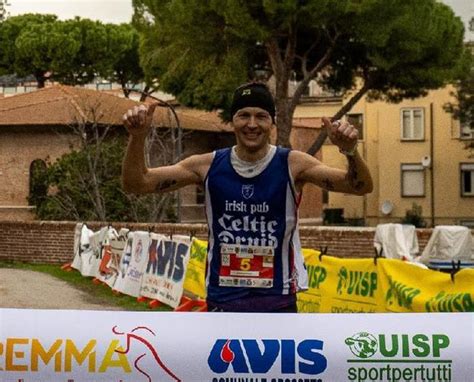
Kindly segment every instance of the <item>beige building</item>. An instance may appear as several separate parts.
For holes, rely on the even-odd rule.
[[[410,100],[406,100],[399,104],[391,104],[383,102],[368,102],[365,98],[358,102],[347,115],[351,121],[360,126],[361,138],[359,144],[359,152],[367,161],[374,179],[374,191],[369,195],[362,197],[332,193],[323,198],[323,207],[335,212],[342,208],[344,217],[357,223],[358,219],[364,219],[366,226],[389,222],[400,222],[414,205],[421,207],[422,215],[428,226],[447,224],[459,224],[474,226],[474,158],[469,158],[469,151],[465,150],[462,140],[474,137],[474,132],[460,126],[443,107],[447,102],[452,101],[450,87],[430,92],[426,97]],[[340,98],[309,98],[297,108],[294,118],[318,121],[320,117],[334,115],[341,107],[344,101]],[[346,160],[333,145],[326,143],[321,150],[324,163],[344,168]]]

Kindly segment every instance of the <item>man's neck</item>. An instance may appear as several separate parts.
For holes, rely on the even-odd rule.
[[[249,150],[244,147],[237,144],[235,151],[239,159],[248,162],[255,162],[265,157],[265,155],[269,152],[270,148],[270,144],[267,144],[261,148],[257,150],[253,151]]]

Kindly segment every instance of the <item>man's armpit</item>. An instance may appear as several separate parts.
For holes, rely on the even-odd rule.
[[[173,188],[177,186],[178,182],[175,180],[165,180],[167,181],[160,182],[156,185],[155,190],[157,192],[164,192],[172,190]]]

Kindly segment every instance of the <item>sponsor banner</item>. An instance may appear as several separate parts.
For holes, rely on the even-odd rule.
[[[206,298],[205,274],[207,250],[207,242],[199,239],[193,238],[191,246],[190,256],[186,272],[184,284],[184,289],[194,295],[202,299]]]
[[[329,256],[319,256],[320,252],[312,250],[302,249],[308,273],[308,290],[298,294],[298,308],[300,312],[348,313],[372,313],[382,311],[379,307],[383,306],[378,277],[377,266],[372,259],[342,259]]]
[[[159,271],[158,267],[158,253],[162,249],[163,241],[167,236],[158,234],[152,232],[150,235],[150,243],[148,251],[148,259],[144,274],[143,275],[141,286],[139,294],[142,296],[150,298],[155,299],[158,294],[158,289],[160,284],[158,275]]]
[[[456,273],[452,279],[449,273],[425,269],[409,263],[392,260],[385,260],[380,262],[379,271],[380,288],[383,293],[383,306],[385,311],[394,312],[474,312],[474,269],[463,269]]]
[[[191,245],[191,241],[188,236],[174,235],[172,239],[166,236],[152,234],[149,254],[149,258],[140,293],[143,296],[155,299],[175,308],[179,305],[183,292],[183,288],[186,270],[188,262]]]
[[[136,231],[131,233],[124,250],[120,264],[118,277],[116,279],[113,289],[117,291],[137,298],[139,295],[142,278],[148,262],[148,254],[149,246],[151,242],[150,233],[143,231]]]
[[[309,278],[309,289],[303,293],[298,293],[298,307],[300,312],[349,313],[399,312],[474,312],[474,269],[463,269],[456,274],[453,281],[450,274],[422,268],[411,263],[393,259],[342,259],[329,256],[319,256],[319,252],[312,250],[303,250]]]
[[[106,284],[110,287],[114,286],[119,270],[121,258],[123,252],[126,244],[129,230],[127,229],[121,229],[119,233],[113,228],[108,231],[107,237],[102,248],[102,259],[99,268],[99,272],[98,279]]]
[[[86,277],[97,277],[99,274],[99,268],[102,257],[102,246],[107,236],[109,228],[107,227],[102,227],[99,231],[92,233],[89,238],[89,249],[81,253],[82,262],[81,269],[81,274]]]
[[[316,313],[356,313],[395,312],[474,312],[474,269],[463,269],[456,273],[453,281],[450,274],[422,268],[413,264],[394,259],[342,259],[325,255],[321,257],[318,250],[302,249],[308,273],[308,290],[297,294],[299,312]],[[205,299],[205,279],[204,281],[207,242],[194,239],[185,284],[185,289]]]
[[[83,269],[83,264],[87,264],[92,256],[93,250],[90,243],[90,238],[94,232],[88,228],[85,224],[79,223],[75,226],[74,241],[74,257],[72,262],[71,267],[78,270],[83,275],[82,267]]]
[[[308,381],[316,382],[353,381],[470,381],[474,372],[474,340],[473,335],[474,315],[469,313],[409,314],[365,314],[361,315],[285,314],[266,314],[127,312],[31,310],[0,309],[0,374],[2,382],[59,381],[77,382],[100,381],[197,381],[228,382],[241,381],[264,382]],[[84,323],[94,322],[85,331]]]

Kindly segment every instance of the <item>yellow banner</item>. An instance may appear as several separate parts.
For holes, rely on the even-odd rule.
[[[303,252],[309,276],[309,289],[305,292],[298,294],[298,312],[350,313],[355,312],[365,313],[386,312],[474,312],[474,269],[464,269],[455,274],[453,282],[450,274],[422,268],[404,261],[392,259],[342,259],[325,255],[321,257],[318,251],[304,249]]]
[[[190,257],[187,268],[184,285],[184,289],[188,292],[203,299],[206,298],[205,275],[206,264],[207,248],[207,242],[205,241],[194,238],[192,243]]]
[[[343,259],[325,255],[320,258],[320,252],[309,249],[302,249],[308,273],[308,281],[309,287],[307,291],[298,293],[298,312],[345,313],[408,312],[474,312],[474,269],[463,269],[456,273],[453,281],[450,274],[427,269],[399,260],[379,258],[376,262],[373,258],[361,259]],[[189,292],[205,299],[205,269],[207,242],[194,239],[184,287]]]

